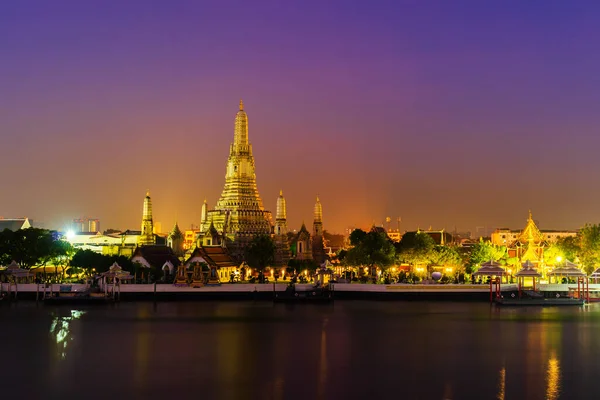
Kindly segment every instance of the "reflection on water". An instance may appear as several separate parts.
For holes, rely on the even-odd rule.
[[[499,389],[498,391],[497,400],[503,400],[505,399],[505,395],[506,375],[506,368],[502,368],[500,371],[499,377],[499,381],[498,385]]]
[[[119,397],[140,398],[176,397],[187,398],[196,393],[210,399],[368,399],[390,398],[431,399],[595,399],[596,377],[600,375],[600,364],[596,360],[600,347],[600,307],[591,307],[585,314],[574,308],[548,311],[539,308],[491,311],[488,304],[339,301],[329,308],[309,305],[288,307],[263,303],[216,302],[162,303],[155,309],[147,303],[120,303],[118,307],[87,309],[87,313],[67,308],[36,307],[21,303],[18,308],[0,307],[3,341],[13,344],[3,348],[4,363],[0,363],[0,375],[13,384],[3,389],[5,398],[44,398],[49,393],[67,398],[74,393],[84,393],[92,400],[106,393],[120,393]],[[102,394],[90,389],[90,375],[110,367],[110,379],[102,380]],[[21,392],[24,387],[30,391],[26,397]]]
[[[321,332],[319,366],[318,387],[318,394],[317,398],[321,399],[325,397],[325,386],[327,382],[327,334],[326,332],[327,318],[323,323]]]
[[[71,340],[72,341],[70,323],[74,320],[79,319],[86,311],[71,310],[71,315],[66,317],[60,316],[54,316],[50,329],[50,335],[55,339],[58,356],[62,359],[65,359],[68,345]]]
[[[546,400],[555,400],[559,398],[560,390],[560,368],[559,361],[553,353],[548,362],[547,373],[546,379],[547,381]]]

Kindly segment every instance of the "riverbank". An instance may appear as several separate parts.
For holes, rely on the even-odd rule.
[[[114,289],[119,299],[123,301],[145,300],[158,301],[199,300],[272,300],[275,292],[280,293],[285,291],[287,284],[283,283],[275,284],[226,284],[212,286],[208,285],[198,288],[168,284],[125,284],[115,288],[111,285],[105,289],[110,293]],[[364,284],[345,284],[337,283],[331,285],[336,300],[399,300],[418,301],[423,300],[432,301],[442,300],[465,301],[490,301],[490,290],[488,285],[476,285],[428,284],[422,285],[398,284],[386,285]],[[47,296],[51,293],[56,293],[61,291],[80,292],[87,290],[87,286],[82,284],[54,284],[45,286],[36,284],[19,284],[10,288],[12,299],[16,298],[20,300],[43,300],[45,290]],[[577,286],[572,284],[554,285],[540,285],[539,290],[545,297],[560,296],[566,296],[570,287]],[[511,296],[519,291],[516,284],[505,284],[501,289],[503,297]],[[313,284],[296,284],[296,291],[307,291],[312,289]],[[6,294],[9,288],[7,284],[2,284],[2,292]],[[600,285],[590,285],[590,290],[600,290]]]

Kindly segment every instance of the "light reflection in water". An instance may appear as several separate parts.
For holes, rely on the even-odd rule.
[[[548,362],[547,375],[547,381],[546,400],[555,400],[559,398],[560,390],[560,368],[559,361],[553,353]]]
[[[71,310],[71,315],[66,317],[58,316],[54,316],[50,329],[50,335],[55,339],[59,356],[61,359],[65,359],[68,345],[69,341],[73,339],[70,336],[70,325],[71,321],[78,319],[85,313],[85,311]]]
[[[326,327],[329,319],[325,319],[322,326],[320,346],[319,374],[318,379],[318,384],[317,389],[318,393],[317,398],[325,398],[325,389],[327,381],[328,372],[327,357],[327,340]]]
[[[498,385],[499,389],[498,391],[497,400],[504,400],[505,398],[506,370],[504,366],[500,371],[499,376],[499,381]]]

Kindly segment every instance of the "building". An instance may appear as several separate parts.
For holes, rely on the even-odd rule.
[[[501,246],[509,246],[520,238],[522,238],[523,232],[528,231],[534,232],[534,236],[538,236],[536,230],[539,231],[539,238],[549,243],[555,243],[559,238],[568,237],[573,237],[577,235],[577,231],[557,230],[539,230],[536,223],[532,218],[531,210],[527,219],[526,226],[523,230],[512,230],[508,228],[497,228],[491,235],[491,242],[496,245]]]
[[[322,205],[318,196],[317,196],[314,208],[313,224],[312,235],[307,229],[305,224],[303,223],[300,230],[292,237],[291,244],[291,257],[296,260],[313,260],[315,263],[322,264],[326,261],[331,250],[327,245],[324,235],[323,220],[323,214]]]
[[[205,263],[210,268],[215,270],[219,282],[229,282],[233,273],[234,276],[238,271],[238,265],[230,256],[226,248],[216,245],[211,246],[200,246],[196,247],[188,259],[184,263],[187,269],[191,269],[194,264],[200,264]]]
[[[131,260],[133,263],[137,263],[148,269],[148,270],[161,271],[166,281],[167,276],[174,276],[176,269],[181,263],[170,247],[162,245],[144,245],[136,248]]]
[[[7,229],[14,232],[18,230],[23,229],[31,228],[33,221],[25,217],[25,218],[6,219],[0,217],[0,232]]]
[[[199,235],[200,231],[200,229],[192,229],[188,230],[185,230],[184,235],[184,243],[183,241],[184,250],[188,251],[189,250],[193,249],[196,244],[198,235]]]
[[[138,243],[140,235],[140,231],[131,231],[127,231],[108,234],[102,234],[98,232],[75,232],[67,234],[66,239],[75,249],[90,250],[101,254],[132,257]]]
[[[87,232],[100,232],[100,220],[94,218],[84,217],[86,218],[73,219],[71,228],[74,233]]]
[[[198,243],[202,243],[202,238],[212,229],[216,230],[226,242],[231,256],[238,261],[242,259],[246,245],[258,234],[272,235],[272,216],[270,212],[265,210],[257,188],[254,157],[248,135],[248,118],[241,100],[235,119],[233,144],[231,142],[227,165],[224,189],[215,207],[209,211],[206,200],[202,206],[200,232],[198,236]]]

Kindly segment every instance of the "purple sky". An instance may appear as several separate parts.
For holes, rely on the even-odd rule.
[[[0,174],[4,189],[0,198],[0,216],[27,216],[58,229],[71,219],[84,215],[101,218],[102,228],[139,229],[144,191],[151,189],[156,219],[167,231],[177,218],[183,228],[199,221],[203,198],[213,207],[223,187],[227,154],[239,98],[244,99],[256,161],[259,190],[267,208],[273,211],[280,188],[286,195],[290,228],[311,221],[315,195],[321,196],[326,230],[341,232],[347,227],[380,224],[385,217],[402,217],[402,229],[442,228],[474,231],[477,226],[521,228],[530,208],[543,229],[569,229],[600,221],[600,156],[600,78],[600,3],[593,1],[331,1],[42,1],[25,0],[0,3]]]

